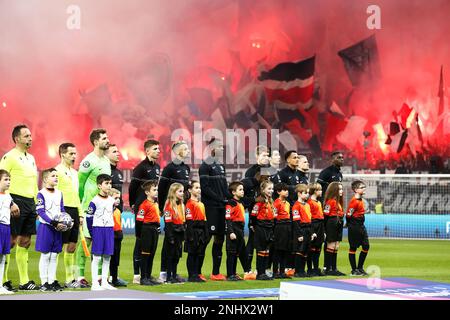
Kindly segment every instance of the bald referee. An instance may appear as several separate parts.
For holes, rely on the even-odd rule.
[[[11,177],[10,193],[15,206],[11,209],[15,211],[20,210],[20,216],[11,218],[11,249],[17,244],[16,255],[16,261],[19,274],[19,290],[37,290],[38,288],[33,280],[30,280],[28,274],[28,252],[31,242],[31,236],[36,233],[36,219],[37,215],[36,211],[35,200],[38,190],[38,172],[34,157],[28,151],[32,144],[32,139],[30,129],[25,125],[17,125],[12,132],[12,139],[15,144],[14,148],[4,155],[0,161],[0,169],[5,169],[10,173]],[[12,281],[6,281],[3,285],[6,289],[13,291]],[[9,263],[8,258],[5,272],[5,276],[9,267]]]

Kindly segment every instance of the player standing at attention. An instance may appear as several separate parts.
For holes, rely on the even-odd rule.
[[[259,195],[261,182],[265,179],[269,179],[271,174],[269,152],[270,151],[268,147],[264,145],[258,145],[255,150],[256,164],[252,165],[245,173],[245,177],[241,180],[244,185],[244,193],[243,204],[245,208],[249,213],[253,209],[255,202],[255,198]],[[252,272],[252,265],[254,249],[255,249],[254,242],[254,226],[248,224],[249,232],[246,247],[246,252],[247,258],[244,276],[244,280],[255,280],[256,276],[255,272]]]
[[[60,215],[65,212],[62,192],[54,188],[58,185],[58,178],[56,169],[51,168],[42,171],[42,179],[44,188],[39,191],[37,195],[37,211],[40,223],[37,231],[36,244],[36,251],[41,253],[39,264],[39,270],[41,281],[40,291],[62,291],[63,288],[56,279],[57,259],[58,254],[62,251],[62,235],[65,225],[59,222]]]
[[[205,205],[209,236],[206,243],[209,243],[212,237],[214,238],[212,246],[212,254],[213,266],[210,279],[214,281],[221,281],[226,280],[226,277],[220,273],[220,268],[222,260],[222,249],[225,238],[225,208],[227,201],[231,196],[228,190],[228,184],[226,178],[226,171],[223,164],[224,150],[223,143],[218,139],[212,138],[208,143],[208,147],[210,151],[210,156],[205,159],[199,168],[199,174],[202,193],[201,199]],[[205,259],[204,256],[200,258]]]
[[[311,240],[310,247],[310,251],[308,255],[308,260],[311,255],[311,260],[313,268],[309,273],[310,275],[317,276],[324,276],[319,267],[319,259],[322,245],[324,241],[324,219],[322,205],[318,199],[320,199],[322,195],[322,186],[318,183],[313,183],[309,185],[309,192],[310,196],[307,202],[310,206],[312,223],[311,221],[311,232],[316,234],[318,236],[316,238]]]
[[[339,242],[342,241],[343,225],[344,214],[343,209],[343,187],[341,183],[337,182],[333,182],[329,184],[326,192],[324,202],[325,202],[324,215],[328,217],[325,228],[327,246],[325,259],[326,275],[344,276],[345,274],[337,270],[337,254],[339,246]]]
[[[273,279],[290,279],[291,277],[285,274],[286,262],[288,253],[291,251],[292,241],[290,236],[292,233],[291,229],[292,225],[290,215],[290,205],[287,199],[289,194],[289,187],[284,183],[275,184],[275,190],[279,197],[274,201],[275,217],[274,240],[273,248],[275,251],[273,261]]]
[[[104,290],[118,290],[107,282],[108,276],[110,261],[114,251],[114,219],[113,215],[115,199],[109,195],[112,184],[112,178],[106,174],[99,174],[96,179],[98,188],[98,194],[93,198],[89,204],[86,216],[86,224],[92,239],[92,249],[91,251],[93,256],[91,265],[92,283],[91,290],[95,291]],[[100,259],[103,259],[101,271],[101,286],[98,277]]]
[[[157,200],[158,195],[157,180],[150,180],[141,185],[147,197],[148,198],[141,202],[136,214],[136,236],[139,240],[140,256],[138,260],[140,263],[140,269],[141,273],[140,280],[140,284],[148,286],[161,284],[156,279],[152,277],[153,260],[157,250],[160,226],[160,212]]]
[[[199,257],[204,257],[208,238],[208,229],[204,204],[200,201],[201,195],[201,187],[199,181],[191,181],[188,190],[191,198],[187,201],[185,209],[186,223],[186,234],[185,249],[188,254],[187,261],[187,267],[189,276],[188,279],[189,282],[204,282],[207,280],[200,278],[203,260]]]
[[[165,255],[167,270],[167,283],[181,283],[177,276],[177,266],[182,254],[182,246],[184,238],[185,228],[184,186],[179,183],[174,183],[170,186],[169,190],[164,208],[165,234],[163,247],[166,251]]]
[[[0,285],[3,281],[6,257],[10,254],[10,246],[11,242],[10,235],[11,233],[10,228],[11,208],[13,204],[12,200],[11,195],[6,193],[10,186],[10,174],[6,170],[0,169]],[[1,285],[0,290],[0,295],[9,295],[15,293],[2,286]]]
[[[255,230],[254,246],[257,252],[257,275],[256,280],[273,280],[265,272],[268,264],[270,243],[273,241],[274,212],[272,195],[273,193],[273,182],[266,180],[261,183],[260,189],[262,194],[255,199],[256,202],[251,213],[251,223]]]
[[[28,151],[32,144],[32,139],[30,129],[25,125],[17,125],[12,132],[12,139],[15,144],[14,148],[3,156],[0,162],[0,169],[4,169],[10,173],[11,177],[11,182],[9,191],[14,203],[11,209],[11,213],[20,212],[20,215],[11,218],[11,249],[17,244],[16,253],[16,260],[20,283],[19,290],[37,290],[38,288],[33,280],[30,280],[28,274],[28,250],[31,244],[31,236],[36,233],[36,219],[37,215],[36,210],[35,200],[38,190],[38,173],[36,163],[34,158]],[[14,291],[11,280],[4,279],[8,280],[2,285],[10,291]],[[5,278],[7,278],[7,271],[10,264],[8,258],[6,261]]]
[[[227,266],[227,280],[231,281],[244,280],[237,273],[237,263],[238,257],[241,262],[242,268],[245,270],[247,259],[245,248],[244,228],[245,222],[245,210],[241,200],[244,196],[244,187],[242,182],[236,181],[229,184],[229,191],[233,196],[226,206],[226,213],[225,217],[226,221],[226,234]]]
[[[94,148],[94,150],[85,157],[81,162],[78,173],[79,181],[79,198],[81,201],[81,206],[83,211],[83,215],[85,215],[91,200],[98,194],[97,177],[101,174],[111,175],[111,169],[110,160],[105,156],[105,152],[109,149],[109,140],[106,130],[102,129],[94,129],[90,134],[90,141]],[[79,242],[77,250],[77,264],[79,271],[79,276],[78,280],[81,288],[89,287],[89,284],[85,278],[85,269],[86,257],[81,242]],[[91,245],[91,236],[87,227],[86,223],[83,223],[83,231],[88,247]]]
[[[363,181],[357,180],[352,182],[351,187],[354,192],[355,193],[348,206],[346,214],[346,218],[348,229],[348,239],[350,247],[349,250],[349,258],[352,269],[351,275],[355,276],[362,275],[368,275],[364,270],[364,263],[370,246],[367,231],[364,224],[365,218],[365,205],[363,199],[365,193],[366,187]],[[356,251],[360,245],[362,249],[359,256],[358,265],[356,265]]]
[[[134,213],[135,223],[139,208],[141,203],[147,199],[145,191],[142,187],[144,183],[150,180],[158,181],[160,176],[160,167],[158,163],[156,163],[160,155],[160,146],[158,141],[149,139],[144,144],[144,150],[147,157],[139,163],[133,170],[129,187],[129,203],[133,213]],[[140,238],[137,236],[135,228],[135,235],[136,237],[133,252],[133,283],[140,284],[140,259],[141,255]]]
[[[172,147],[173,155],[175,155],[172,162],[170,163],[163,169],[158,186],[158,200],[160,211],[164,213],[164,208],[169,189],[172,183],[178,183],[182,184],[185,191],[188,188],[190,176],[190,167],[184,162],[189,160],[190,152],[187,142],[181,140],[173,143]],[[162,282],[166,281],[166,276],[167,266],[164,264],[169,260],[164,256],[168,251],[165,247],[166,241],[164,241],[161,252],[161,271],[159,280]],[[178,281],[185,282],[185,279],[178,275],[175,275]]]
[[[74,220],[73,227],[62,234],[64,249],[64,262],[66,279],[65,280],[65,288],[75,289],[81,286],[75,278],[74,272],[75,256],[76,247],[78,240],[80,221],[83,221],[83,214],[79,197],[78,196],[78,189],[79,185],[78,180],[78,172],[73,168],[77,154],[77,151],[75,145],[71,143],[64,143],[59,146],[59,155],[62,161],[55,167],[58,178],[58,182],[57,189],[62,192],[64,200],[64,210]]]

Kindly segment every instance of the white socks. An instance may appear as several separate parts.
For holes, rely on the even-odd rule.
[[[103,255],[102,272],[102,285],[105,284],[107,284],[109,269],[110,262],[111,256],[107,255]]]
[[[6,255],[0,254],[0,283],[1,287],[3,285],[3,281],[5,265],[6,259]]]
[[[41,253],[41,255],[39,263],[39,272],[40,274],[41,284],[45,284],[46,283],[51,284],[56,280],[57,258],[58,254],[50,252],[51,253]]]
[[[39,264],[39,271],[41,282],[42,286],[43,285],[46,283],[48,283],[48,274],[50,261],[50,257],[51,253],[41,253]]]
[[[91,265],[92,283],[92,286],[97,286],[99,285],[98,280],[98,269],[99,261],[101,258],[101,256],[99,255],[93,255],[93,257]]]
[[[57,259],[58,254],[59,253],[50,253],[50,262],[48,268],[48,283],[51,284],[56,280]]]

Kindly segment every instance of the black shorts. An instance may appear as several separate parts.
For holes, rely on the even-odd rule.
[[[213,235],[219,234],[220,235],[224,235],[225,233],[225,207],[224,207],[205,206],[205,212],[207,220],[208,228],[208,232]]]
[[[204,227],[196,228],[194,227],[192,231],[192,240],[188,240],[188,239],[185,240],[184,251],[191,254],[200,254],[204,252],[208,243],[208,237],[205,231]]]
[[[155,254],[157,249],[158,242],[159,236],[158,230],[159,226],[156,225],[144,224],[142,226],[140,242],[141,242],[141,251],[142,253],[151,254]]]
[[[165,246],[166,255],[166,259],[178,259],[182,257],[184,234],[184,232],[174,232],[174,243],[171,244],[168,239],[166,235],[164,240],[163,249]]]
[[[306,225],[302,226],[298,227],[300,228],[295,228],[293,241],[294,241],[293,251],[297,253],[305,253],[308,251],[311,239],[311,225]],[[303,237],[303,241],[299,241],[298,239],[299,237]]]
[[[277,222],[274,229],[274,239],[273,248],[276,250],[291,251],[292,241],[291,242],[292,225],[290,220],[287,222]]]
[[[26,198],[18,195],[10,194],[15,204],[17,204],[20,210],[20,216],[16,218],[11,218],[10,223],[12,236],[28,236],[36,234],[36,223],[37,215],[35,201],[33,198]]]
[[[327,221],[325,229],[326,231],[326,240],[329,244],[331,242],[342,241],[343,226],[343,222],[342,218],[336,217],[329,217]]]
[[[233,223],[233,229],[235,236],[236,234],[236,238],[235,240],[231,240],[229,235],[226,236],[226,250],[228,254],[238,254],[244,251],[245,245],[244,231],[244,227],[243,225],[241,226]]]
[[[311,227],[311,234],[315,233],[317,236],[315,239],[310,242],[311,247],[319,248],[323,245],[324,239],[324,231],[325,229],[323,220],[312,220]]]
[[[66,244],[72,242],[77,244],[79,232],[80,219],[79,221],[79,213],[77,208],[71,207],[64,207],[65,211],[70,215],[74,222],[73,227],[65,232],[62,233],[63,244]]]
[[[257,252],[262,251],[269,250],[270,244],[272,243],[273,239],[273,227],[269,227],[256,224],[255,228],[254,241],[254,248],[255,248]]]
[[[369,247],[369,241],[367,231],[364,225],[362,224],[349,224],[348,227],[348,237],[350,248],[357,248],[360,246],[365,247]]]

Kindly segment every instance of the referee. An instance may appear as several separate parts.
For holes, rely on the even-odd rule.
[[[14,148],[4,155],[0,162],[0,169],[4,169],[10,173],[11,177],[10,194],[15,205],[10,210],[16,212],[20,209],[20,215],[11,218],[11,249],[17,244],[16,255],[16,261],[20,280],[19,290],[37,290],[38,288],[33,280],[30,280],[28,274],[28,250],[31,244],[31,236],[36,233],[36,219],[37,215],[36,211],[35,200],[38,190],[38,172],[34,157],[28,151],[32,144],[32,139],[30,129],[25,125],[17,125],[12,132],[12,139],[15,144]],[[7,281],[2,285],[10,291],[14,291],[11,281]],[[5,275],[9,267],[9,261],[7,260],[6,270]]]

